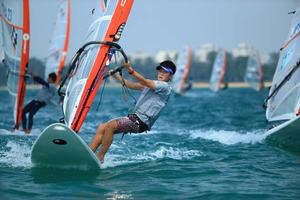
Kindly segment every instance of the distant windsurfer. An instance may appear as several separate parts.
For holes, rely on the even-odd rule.
[[[36,97],[23,108],[22,117],[22,121],[23,131],[28,135],[31,131],[33,123],[33,117],[39,109],[47,105],[55,95],[56,89],[55,84],[57,77],[55,73],[50,73],[48,76],[48,80],[46,81],[41,78],[37,76],[31,75],[34,81],[42,85],[42,87],[39,91]],[[27,124],[27,119],[26,114],[29,113],[28,122]]]
[[[182,93],[186,93],[188,91],[192,88],[192,82],[190,81],[186,84],[185,84],[182,90]]]
[[[152,126],[159,116],[160,113],[167,103],[172,89],[170,85],[171,80],[176,71],[176,65],[171,61],[167,60],[162,62],[156,68],[157,72],[157,80],[152,80],[144,78],[142,75],[135,71],[129,63],[125,63],[124,66],[128,71],[128,73],[138,82],[132,82],[128,80],[122,78],[119,74],[115,74],[113,77],[131,89],[138,90],[142,91],[142,92],[134,108],[134,112],[128,115],[129,116],[113,119],[100,125],[99,126],[93,139],[91,143],[90,148],[95,152],[102,143],[102,147],[97,155],[99,159],[103,164],[104,160],[104,157],[110,146],[113,140],[113,135],[119,133],[139,133],[144,132],[151,129]]]
[[[222,90],[224,90],[228,89],[228,82],[224,82],[224,86],[223,86]]]

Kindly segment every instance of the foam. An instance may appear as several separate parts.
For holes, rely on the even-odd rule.
[[[255,132],[251,132],[241,133],[233,131],[217,130],[193,130],[191,131],[190,132],[190,138],[194,139],[201,138],[203,139],[215,141],[226,145],[234,145],[239,143],[250,144],[261,143],[267,136],[262,129]]]
[[[7,135],[22,136],[38,136],[41,132],[41,130],[39,129],[32,129],[30,134],[26,134],[22,131],[20,130],[12,130],[0,129],[0,135]]]
[[[31,166],[31,162],[30,157],[31,149],[29,145],[25,144],[20,144],[16,142],[12,141],[8,141],[6,145],[3,149],[5,151],[1,152],[0,163],[3,163],[12,167],[17,167],[30,168]]]
[[[159,146],[156,150],[150,151],[145,151],[141,153],[135,154],[124,154],[120,155],[112,154],[114,155],[108,154],[106,156],[104,164],[101,165],[101,168],[115,167],[118,166],[129,164],[145,162],[158,160],[161,159],[168,158],[176,160],[189,160],[203,155],[204,154],[197,150],[188,150],[187,148],[183,148],[171,147]]]

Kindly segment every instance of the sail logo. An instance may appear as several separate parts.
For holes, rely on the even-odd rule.
[[[24,44],[23,53],[25,54],[27,51],[27,45],[30,37],[29,34],[25,33],[24,35],[23,33],[23,40],[25,41]]]
[[[60,8],[59,13],[60,13],[60,17],[63,18],[66,14],[64,8]]]
[[[14,48],[15,49],[16,49],[18,42],[18,34],[14,27],[12,27],[10,36],[11,38],[12,44]]]

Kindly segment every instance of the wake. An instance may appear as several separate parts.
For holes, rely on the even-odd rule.
[[[197,157],[203,156],[203,153],[198,150],[188,149],[183,147],[183,148],[174,147],[168,146],[160,146],[155,149],[148,151],[150,150],[144,150],[143,152],[139,151],[135,151],[131,153],[127,154],[108,153],[105,159],[105,161],[103,165],[101,165],[101,168],[107,168],[125,165],[132,164],[141,163],[158,160],[164,159],[183,160],[189,160],[193,159]]]
[[[0,161],[1,165],[4,164],[4,165],[16,168],[20,167],[25,168],[30,168],[31,166],[30,153],[31,155],[31,149],[30,145],[26,144],[21,144],[17,142],[13,141],[8,141],[6,145],[2,147],[1,146],[0,155]]]
[[[235,131],[231,131],[219,130],[220,131],[214,130],[194,130],[190,131],[190,138],[195,139],[200,138],[204,139],[218,142],[227,145],[233,145],[241,143],[244,144],[251,144],[262,143],[267,136],[267,135],[265,130],[260,130],[253,132],[240,133]]]

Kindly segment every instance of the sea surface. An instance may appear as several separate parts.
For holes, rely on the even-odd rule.
[[[43,108],[35,115],[32,135],[24,135],[21,131],[14,132],[10,131],[13,125],[11,108],[9,96],[6,91],[0,91],[0,147],[0,199],[135,199],[255,199],[300,199],[300,155],[283,150],[265,141],[267,131],[269,127],[265,120],[265,112],[261,106],[268,91],[259,92],[249,89],[228,89],[216,94],[206,89],[193,89],[183,96],[172,96],[166,108],[151,130],[148,133],[125,135],[123,140],[121,135],[116,135],[100,171],[84,171],[68,169],[42,168],[37,168],[32,165],[30,158],[32,145],[42,130],[62,117],[61,108],[53,105]],[[97,96],[79,135],[89,144],[98,125],[112,118],[126,115],[135,102],[129,97],[128,101],[120,88],[105,88],[99,108],[100,95]],[[26,102],[30,101],[37,93],[34,89],[27,92]]]

